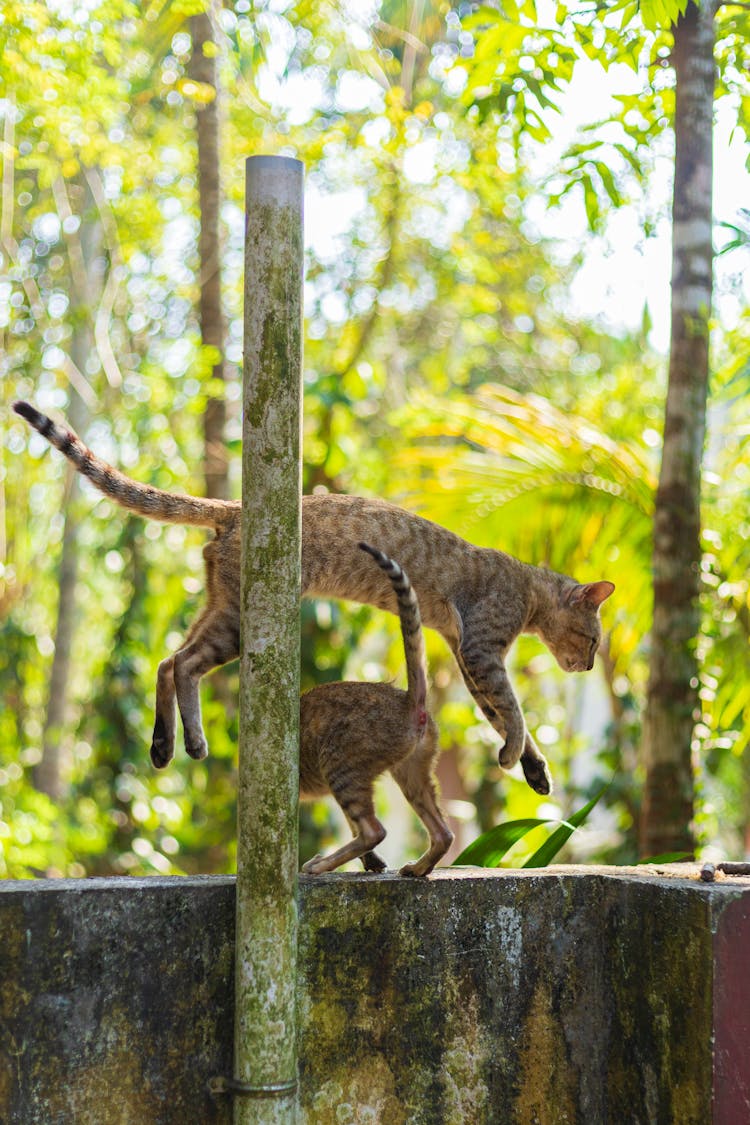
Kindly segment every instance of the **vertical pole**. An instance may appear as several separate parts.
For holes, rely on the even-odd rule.
[[[298,160],[258,155],[247,160],[244,308],[244,355],[239,774],[235,994],[235,1125],[290,1125],[295,1120],[297,1067],[295,1013],[297,928],[299,680],[301,316],[303,261],[302,228],[303,166]]]

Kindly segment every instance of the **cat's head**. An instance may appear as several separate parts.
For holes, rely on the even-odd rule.
[[[601,639],[601,624],[599,618],[599,607],[615,590],[614,584],[605,580],[591,583],[566,585],[560,592],[557,605],[545,615],[543,627],[539,630],[546,644],[563,670],[569,672],[591,670]]]

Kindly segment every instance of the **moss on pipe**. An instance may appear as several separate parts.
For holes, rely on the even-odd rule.
[[[302,236],[302,164],[282,157],[252,157],[247,161],[246,208],[243,421],[243,514],[242,525],[237,925],[235,1016],[235,1079],[256,1086],[295,1082],[297,1065],[295,1020],[297,923],[299,687],[301,336],[303,251]],[[235,1099],[235,1122],[293,1122],[296,1098],[290,1095]]]

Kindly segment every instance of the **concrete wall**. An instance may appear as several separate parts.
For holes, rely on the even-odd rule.
[[[532,1125],[653,1123],[744,1125],[750,1118],[750,879],[725,880],[708,886],[697,879],[614,869],[552,868],[537,872],[444,871],[427,881],[350,874],[300,879],[300,1120],[307,1125]],[[123,879],[0,883],[0,1122],[15,1125],[208,1125],[232,1121],[229,1099],[209,1097],[207,1079],[231,1073],[234,882],[227,878]]]

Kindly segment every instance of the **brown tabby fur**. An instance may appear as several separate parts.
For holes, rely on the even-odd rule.
[[[339,682],[318,686],[300,697],[300,793],[304,798],[333,793],[356,834],[354,839],[327,857],[318,855],[304,865],[303,871],[312,875],[330,871],[360,856],[368,870],[381,871],[385,865],[372,849],[385,838],[385,830],[375,815],[372,784],[377,776],[388,769],[427,828],[431,845],[420,859],[401,868],[401,875],[425,876],[450,847],[453,837],[438,807],[432,769],[438,751],[437,726],[426,709],[426,668],[418,602],[405,573],[396,562],[363,542],[359,546],[371,556],[389,579],[397,600],[407,668],[407,691],[402,691],[386,683]]]
[[[302,591],[305,595],[344,598],[396,612],[396,599],[387,577],[370,565],[357,545],[361,540],[373,542],[408,570],[418,599],[423,623],[441,633],[453,650],[469,692],[504,741],[498,760],[507,769],[520,760],[528,784],[540,794],[551,791],[551,779],[545,759],[530,736],[503,664],[510,645],[520,632],[538,633],[565,671],[590,670],[601,638],[599,606],[615,589],[610,581],[581,584],[563,575],[523,563],[498,550],[478,548],[440,526],[381,500],[322,493],[302,498]],[[213,527],[216,537],[206,545],[207,605],[190,630],[183,646],[159,665],[152,755],[153,764],[164,767],[174,753],[176,697],[184,726],[186,751],[195,759],[206,756],[207,746],[201,723],[198,680],[210,670],[239,656],[240,503],[171,494],[133,481],[97,458],[70,429],[57,425],[24,402],[13,408],[67,457],[100,491],[127,509],[154,520]]]

